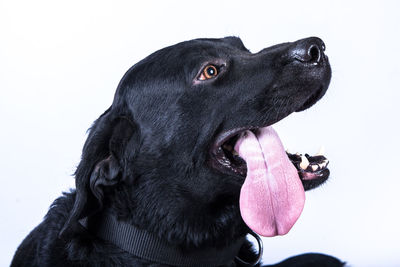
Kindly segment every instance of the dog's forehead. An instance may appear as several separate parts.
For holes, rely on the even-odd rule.
[[[242,41],[239,37],[231,36],[221,39],[225,42],[228,43],[233,46],[240,49],[240,50],[249,51],[245,46]]]
[[[229,37],[219,38],[203,38],[192,40],[195,41],[200,41],[204,43],[209,44],[216,46],[220,46],[224,47],[229,46],[235,48],[247,50],[244,45],[242,41],[239,37],[233,36],[227,36]]]
[[[158,51],[159,56],[165,56],[170,58],[172,54],[176,56],[178,55],[182,58],[189,57],[193,59],[197,57],[211,56],[213,57],[224,56],[228,56],[232,54],[236,54],[242,52],[250,52],[244,45],[240,38],[231,36],[232,37],[218,38],[203,38],[195,39],[179,43],[165,48]]]
[[[250,52],[244,45],[242,41],[239,37],[229,36],[231,37],[219,38],[206,38],[196,39],[186,42],[195,49],[199,49],[205,53],[232,53],[232,52],[236,53],[240,51]]]

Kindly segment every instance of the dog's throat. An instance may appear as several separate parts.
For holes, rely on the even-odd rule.
[[[82,225],[86,228],[93,234],[100,238],[137,257],[154,263],[165,264],[173,266],[196,266],[200,267],[228,265],[233,263],[241,247],[245,241],[245,237],[240,238],[227,247],[219,248],[208,248],[185,251],[180,247],[169,244],[155,235],[125,222],[118,220],[114,215],[109,212],[103,212],[96,215],[92,218],[87,218],[81,221]]]

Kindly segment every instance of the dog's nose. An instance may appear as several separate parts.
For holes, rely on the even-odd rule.
[[[324,56],[325,46],[324,42],[320,38],[314,37],[303,39],[295,42],[289,51],[289,56],[294,59],[300,61],[304,63],[310,63],[317,64],[322,61]]]

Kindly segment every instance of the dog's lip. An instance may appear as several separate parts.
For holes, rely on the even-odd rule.
[[[233,168],[230,161],[226,156],[222,147],[227,141],[241,133],[247,130],[251,130],[256,129],[261,127],[251,126],[244,126],[242,127],[234,128],[229,130],[223,131],[217,135],[214,141],[210,150],[211,158],[210,163],[213,168],[218,170],[226,174],[234,174],[242,176],[245,176],[247,169],[239,170],[241,169]]]
[[[317,155],[311,156],[307,154],[303,155],[298,153],[292,154],[287,151],[285,152],[292,163],[296,168],[301,179],[305,190],[308,190],[314,188],[323,183],[329,178],[330,172],[328,168],[329,160],[323,155],[319,153]],[[303,158],[307,163],[303,165]]]
[[[227,141],[231,138],[240,133],[247,130],[251,130],[253,129],[260,128],[262,127],[248,126],[246,127],[240,127],[228,130],[223,132],[218,135],[214,144],[213,148],[217,148],[221,146]]]

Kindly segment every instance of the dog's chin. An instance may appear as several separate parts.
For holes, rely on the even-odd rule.
[[[259,127],[249,126],[232,129],[218,134],[211,148],[210,155],[210,163],[211,167],[224,174],[239,177],[244,181],[247,174],[247,165],[245,160],[235,150],[235,146],[238,139],[244,132],[249,131],[255,133],[265,127]],[[286,151],[286,155],[296,169],[305,190],[309,190],[317,187],[322,184],[328,179],[330,172],[328,168],[329,161],[322,153],[322,151],[318,152],[316,155],[312,156],[307,153],[302,154],[298,153],[292,154]]]
[[[315,104],[318,100],[322,98],[322,97],[325,93],[326,90],[323,85],[321,85],[318,90],[315,91],[299,108],[294,111],[299,112],[306,110]]]

